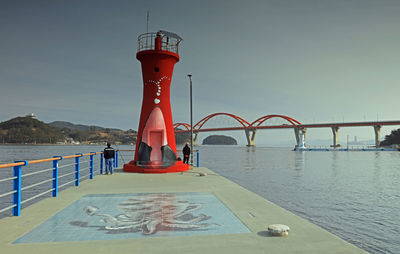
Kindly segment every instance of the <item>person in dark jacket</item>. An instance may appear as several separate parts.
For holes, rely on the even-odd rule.
[[[183,163],[189,164],[189,159],[191,150],[188,145],[187,143],[186,143],[183,149]]]
[[[114,148],[112,148],[110,143],[107,143],[107,147],[104,150],[103,155],[104,153],[105,165],[105,174],[113,174],[113,170],[114,162],[115,152]]]

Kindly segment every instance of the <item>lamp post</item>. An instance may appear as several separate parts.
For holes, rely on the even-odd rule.
[[[191,153],[190,155],[191,161],[190,165],[193,166],[193,118],[192,101],[192,75],[190,74],[186,75],[189,77],[190,83],[190,120],[191,132],[190,137]]]

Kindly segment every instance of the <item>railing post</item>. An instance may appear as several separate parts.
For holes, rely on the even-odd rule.
[[[199,150],[197,150],[197,155],[196,153],[197,157],[197,167],[199,167]]]
[[[58,171],[59,169],[58,164],[59,160],[63,160],[63,157],[61,156],[53,156],[53,158],[59,158],[58,160],[54,160],[53,163],[53,177],[52,186],[53,190],[52,195],[53,197],[57,197],[58,193]]]
[[[90,167],[90,179],[93,179],[93,174],[94,176],[93,171],[93,158],[94,154],[96,154],[95,152],[91,152],[90,157],[90,165],[89,163]]]
[[[79,186],[79,165],[80,157],[84,156],[83,155],[82,153],[78,154],[75,154],[80,156],[76,157],[75,158],[75,186]]]
[[[13,216],[20,216],[21,210],[21,166],[16,166],[14,166],[14,177],[16,177],[13,181],[13,190],[16,191],[13,195],[13,204],[15,205],[13,208]],[[24,166],[28,165],[28,161],[15,161],[15,163],[23,162],[26,164],[22,165],[23,167]]]
[[[114,167],[117,168],[118,166],[118,158],[119,150],[116,150],[115,157],[115,163]]]
[[[100,173],[102,176],[103,172],[103,156],[104,156],[102,152],[100,155]]]

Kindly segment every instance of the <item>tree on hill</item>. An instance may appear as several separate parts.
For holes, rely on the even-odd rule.
[[[400,144],[400,129],[396,129],[398,130],[392,130],[390,135],[386,135],[384,141],[381,142],[381,146],[389,146],[395,144]]]

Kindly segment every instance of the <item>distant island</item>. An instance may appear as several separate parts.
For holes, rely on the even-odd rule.
[[[237,141],[233,138],[228,136],[220,135],[211,135],[204,139],[202,143],[204,145],[237,145]]]
[[[190,132],[184,132],[180,133],[175,133],[175,141],[177,145],[182,145],[188,143],[190,143]],[[182,130],[178,128],[177,128],[176,130]]]

